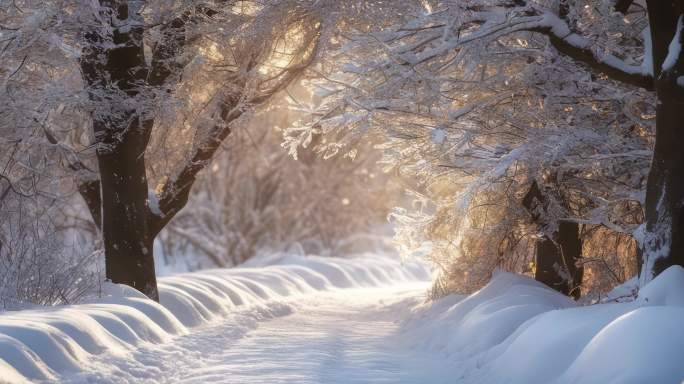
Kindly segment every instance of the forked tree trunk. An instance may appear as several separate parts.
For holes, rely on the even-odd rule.
[[[561,220],[558,224],[558,229],[553,233],[542,237],[535,242],[535,279],[561,293],[578,299],[581,293],[579,288],[582,282],[583,274],[583,268],[580,264],[582,245],[578,224]],[[534,222],[540,227],[545,226],[545,217],[547,213],[548,201],[538,186],[535,180],[523,200],[522,204],[530,213]]]
[[[643,285],[664,270],[673,265],[684,265],[684,235],[682,227],[684,223],[684,151],[682,147],[684,140],[684,77],[684,63],[682,50],[677,54],[676,49],[668,58],[669,46],[681,47],[682,35],[676,36],[679,24],[681,29],[684,1],[660,0],[647,0],[652,42],[655,85],[657,97],[656,122],[656,140],[652,164],[648,180],[645,207],[645,227],[641,234],[640,265],[640,276]]]

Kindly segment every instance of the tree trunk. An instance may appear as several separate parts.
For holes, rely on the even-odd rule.
[[[579,233],[579,224],[570,222],[560,222],[558,232],[553,234],[553,239],[545,236],[537,241],[535,252],[535,279],[564,294],[579,300],[581,293],[579,287],[582,281],[583,273],[583,267],[577,265],[580,260],[582,245]]]
[[[143,120],[138,109],[140,104],[140,89],[148,76],[143,45],[143,29],[141,21],[134,19],[140,15],[129,14],[128,2],[119,0],[101,0],[102,10],[101,19],[111,21],[111,25],[94,29],[85,34],[88,42],[81,59],[81,66],[91,99],[98,107],[93,114],[93,129],[97,145],[97,155],[100,177],[100,195],[102,230],[105,252],[106,277],[113,282],[131,286],[153,299],[159,301],[154,267],[153,242],[148,220],[148,188],[145,163],[145,150],[149,142],[153,121]],[[96,222],[99,211],[95,205],[97,188],[92,185],[84,192],[90,192],[91,196],[84,196]]]
[[[110,152],[98,153],[98,162],[100,171],[102,194],[102,230],[105,252],[106,277],[114,283],[125,284],[135,288],[151,298],[158,301],[158,297],[153,252],[153,239],[148,228],[147,208],[148,190],[144,154],[147,139],[138,131],[138,133],[125,135],[124,141]]]
[[[550,235],[545,235],[535,243],[535,279],[560,292],[578,299],[581,293],[579,287],[582,283],[583,273],[583,267],[577,265],[581,257],[582,247],[578,223],[562,221],[558,223],[558,230]],[[530,214],[535,224],[542,228],[547,227],[546,218],[548,207],[548,201],[534,180],[530,189],[524,197],[522,204]]]
[[[640,282],[644,284],[672,265],[684,265],[684,239],[682,229],[684,218],[684,152],[681,148],[684,138],[684,88],[678,84],[678,79],[684,75],[684,62],[681,51],[677,57],[667,58],[670,44],[675,37],[678,24],[682,23],[682,1],[651,0],[647,2],[653,47],[654,76],[657,97],[656,138],[653,159],[647,185],[645,208],[645,225],[639,239],[641,244],[640,255]],[[681,44],[681,37],[673,44]]]

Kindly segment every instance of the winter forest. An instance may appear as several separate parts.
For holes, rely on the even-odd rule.
[[[624,384],[684,383],[684,146],[684,0],[0,0],[0,383],[400,383]]]

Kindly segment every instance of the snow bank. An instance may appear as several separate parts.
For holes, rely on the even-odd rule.
[[[556,292],[528,278],[507,273],[497,273],[485,288],[466,298],[454,295],[431,304],[418,307],[404,326],[405,339],[424,348],[439,350],[448,355],[459,368],[459,383],[558,383],[681,383],[684,378],[684,365],[681,361],[684,351],[684,269],[677,266],[668,269],[642,289],[637,299],[630,302],[608,303],[586,306],[579,306]]]
[[[19,383],[44,380],[57,381],[61,375],[77,372],[87,365],[90,356],[103,353],[125,354],[145,343],[164,343],[177,336],[187,334],[188,328],[207,324],[228,314],[238,306],[273,306],[275,315],[289,313],[289,309],[277,300],[291,296],[326,290],[381,286],[406,282],[426,281],[430,272],[422,265],[401,262],[392,258],[368,255],[341,259],[281,254],[268,259],[256,260],[241,268],[212,270],[168,276],[159,279],[160,304],[151,301],[134,289],[123,285],[105,284],[101,297],[82,304],[42,309],[0,313],[0,382]]]
[[[437,302],[435,309],[430,306],[418,311],[418,314],[407,322],[406,326],[413,334],[412,339],[421,340],[424,347],[440,350],[460,360],[466,359],[500,344],[525,321],[540,314],[554,309],[570,307],[574,305],[570,299],[529,278],[499,271],[493,277],[491,282],[481,290],[465,298],[461,296],[451,296]],[[442,301],[447,301],[448,306],[440,305]]]

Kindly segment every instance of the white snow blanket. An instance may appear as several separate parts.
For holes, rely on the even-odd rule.
[[[248,266],[233,269],[203,271],[160,278],[161,306],[126,286],[106,285],[103,297],[81,305],[0,313],[0,382],[176,382],[183,377],[182,382],[273,383],[518,383],[522,384],[549,383],[681,383],[684,378],[684,268],[672,267],[644,287],[634,301],[581,306],[531,279],[507,273],[497,273],[486,287],[469,297],[454,295],[426,304],[423,296],[431,273],[423,266],[384,257],[327,258],[279,255],[251,262]],[[199,356],[207,360],[192,366]]]

